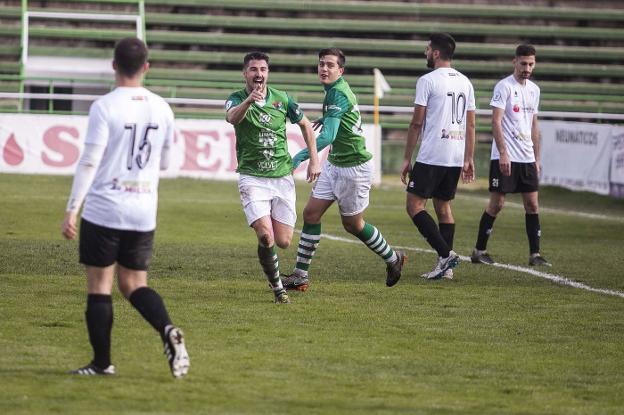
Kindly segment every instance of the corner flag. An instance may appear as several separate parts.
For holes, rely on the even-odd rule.
[[[374,124],[375,126],[379,125],[379,99],[383,98],[385,92],[391,91],[391,88],[387,82],[379,69],[375,68],[373,69],[374,77]]]
[[[385,92],[390,92],[391,88],[387,82],[379,69],[375,68],[373,69],[374,75],[374,86],[375,94],[379,99],[383,98]]]

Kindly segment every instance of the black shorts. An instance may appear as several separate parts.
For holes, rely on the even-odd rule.
[[[410,179],[406,191],[426,199],[432,198],[448,201],[454,199],[462,167],[449,167],[432,165],[416,162],[414,165],[410,174]]]
[[[503,176],[500,170],[499,159],[491,160],[489,176],[489,191],[500,193],[528,193],[538,191],[539,181],[537,170],[535,162],[527,163],[511,162],[511,176]]]
[[[104,227],[82,219],[80,229],[79,250],[80,262],[85,265],[99,267],[106,267],[112,265],[116,262],[125,267],[134,270],[147,270],[151,260],[154,235],[154,231],[144,232],[120,230]]]

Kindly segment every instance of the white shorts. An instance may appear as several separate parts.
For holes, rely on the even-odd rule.
[[[333,165],[327,160],[324,164],[321,173],[312,191],[312,197],[324,200],[337,200],[341,216],[354,216],[364,211],[369,203],[369,194],[374,176],[374,168],[372,159],[360,165],[351,167],[340,167]]]
[[[270,178],[239,174],[238,185],[241,203],[249,226],[258,219],[265,216],[271,216],[272,219],[290,226],[294,227],[296,223],[296,196],[294,180],[292,175],[279,178]]]

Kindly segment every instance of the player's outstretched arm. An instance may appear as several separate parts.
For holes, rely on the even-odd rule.
[[[320,163],[319,161],[316,140],[311,124],[305,115],[298,123],[307,146],[310,161],[308,165],[306,180],[311,183],[315,181],[320,174]]]
[[[317,152],[322,151],[326,147],[333,143],[336,137],[340,123],[340,118],[332,117],[327,117],[323,124],[323,128],[316,140],[316,146]],[[309,153],[308,149],[303,149],[297,153],[293,159],[293,169],[297,168],[299,164],[309,158]]]
[[[408,128],[406,143],[403,162],[401,170],[401,180],[405,185],[407,183],[411,169],[411,164],[412,156],[421,134],[426,112],[426,106],[415,105],[412,119]]]

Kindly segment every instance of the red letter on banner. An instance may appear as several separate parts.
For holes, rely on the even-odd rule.
[[[66,133],[75,140],[78,140],[79,136],[79,132],[75,127],[65,126],[54,126],[46,130],[43,137],[44,144],[50,149],[58,153],[62,156],[60,161],[49,158],[45,151],[42,151],[42,159],[45,164],[54,167],[65,167],[70,166],[78,160],[79,156],[79,148],[74,144],[61,138],[62,133]]]
[[[210,172],[217,171],[221,164],[221,160],[218,160],[209,166],[201,166],[198,160],[201,154],[206,159],[210,158],[211,151],[210,144],[205,142],[200,148],[198,141],[201,136],[207,136],[211,137],[217,142],[219,138],[216,131],[189,131],[181,130],[181,133],[184,138],[185,146],[184,164],[182,165],[181,170],[192,171],[208,171]]]

